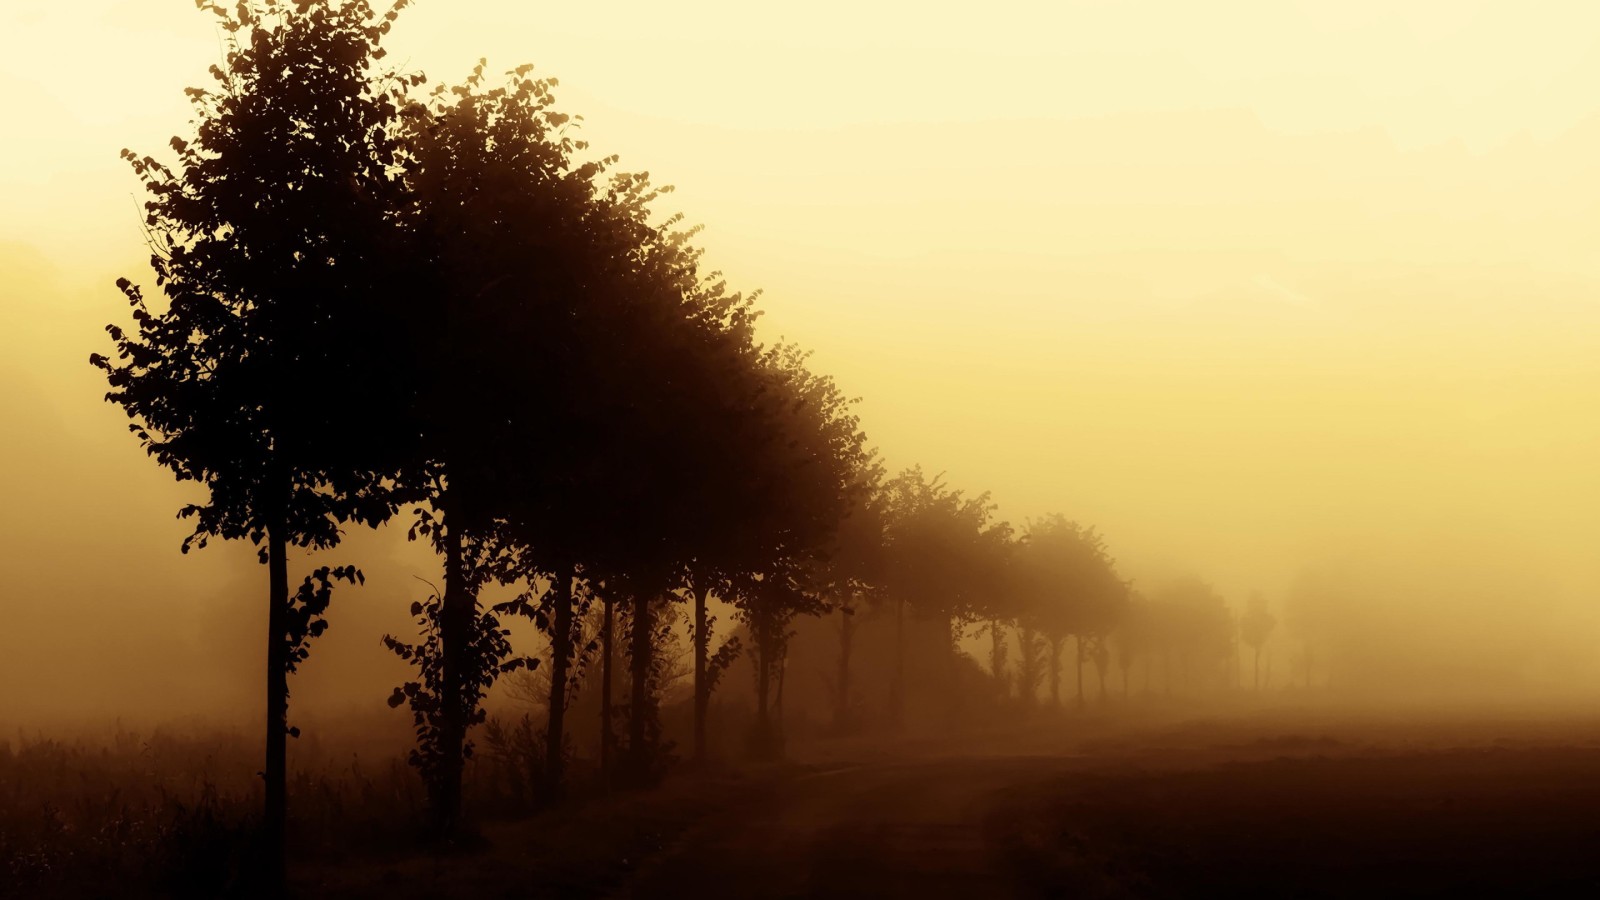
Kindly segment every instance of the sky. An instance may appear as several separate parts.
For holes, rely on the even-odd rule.
[[[1590,658],[1600,634],[1600,404],[1600,9],[1590,2],[1171,0],[982,4],[819,2],[788,10],[736,2],[572,4],[418,0],[388,39],[391,61],[448,83],[486,56],[491,72],[529,62],[560,81],[559,106],[580,115],[593,146],[676,188],[669,205],[702,224],[709,260],[740,289],[763,289],[764,335],[802,342],[851,395],[890,467],[920,463],[967,491],[988,491],[1014,523],[1055,511],[1098,525],[1126,574],[1145,587],[1194,571],[1239,605],[1254,590],[1281,608],[1306,570],[1341,572],[1363,621],[1423,656],[1489,655],[1532,690],[1600,682]],[[0,493],[0,685],[0,720],[119,710],[131,691],[163,714],[253,704],[265,578],[246,547],[178,555],[185,492],[139,450],[86,358],[109,345],[100,327],[126,316],[115,278],[147,279],[135,179],[116,154],[123,146],[158,155],[189,120],[183,87],[203,83],[220,50],[216,26],[188,0],[4,0],[0,19],[0,293]],[[438,566],[394,535],[354,534],[341,552],[368,569],[369,587],[342,597],[301,681],[306,696],[382,699],[397,676],[376,635],[409,627],[403,611]]]

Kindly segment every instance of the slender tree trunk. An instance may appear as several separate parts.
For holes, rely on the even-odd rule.
[[[945,617],[944,622],[945,638],[942,658],[944,667],[943,679],[947,698],[947,715],[952,722],[959,720],[964,709],[964,695],[960,688],[957,661],[956,634],[957,627],[953,617]]]
[[[771,660],[768,644],[764,628],[759,628],[756,638],[757,692],[757,713],[755,743],[755,751],[758,758],[764,759],[770,756],[772,748],[769,707]]]
[[[991,637],[991,672],[1002,701],[1009,699],[1009,686],[1006,680],[1004,653],[1004,635],[1000,621],[992,618],[990,623]]]
[[[287,624],[288,601],[287,544],[282,519],[270,524],[268,530],[269,604],[266,693],[266,719],[264,781],[265,802],[263,820],[264,877],[269,895],[277,896],[284,890],[286,879],[285,849],[287,820],[286,759],[287,750],[288,660]]]
[[[710,695],[710,686],[707,682],[709,631],[706,605],[707,591],[703,588],[693,590],[694,604],[694,762],[704,765],[707,753],[707,714]]]
[[[850,667],[854,626],[854,614],[851,607],[842,607],[841,611],[840,640],[835,706],[835,729],[842,733],[850,732],[853,724],[850,708]]]
[[[1018,698],[1024,713],[1031,708],[1035,699],[1032,695],[1035,689],[1035,670],[1031,642],[1031,630],[1019,622],[1016,628],[1019,649],[1018,670]]]
[[[1094,663],[1096,671],[1099,700],[1103,705],[1107,698],[1106,670],[1108,663],[1102,637],[1097,643],[1094,658]]]
[[[467,655],[474,601],[465,584],[463,536],[457,519],[445,505],[449,497],[441,497],[440,509],[444,514],[446,557],[445,588],[440,621],[440,638],[443,650],[442,671],[441,761],[434,807],[435,826],[443,837],[454,834],[460,824],[464,759],[465,733],[470,712],[465,705]]]
[[[1076,674],[1076,700],[1077,708],[1080,712],[1084,710],[1085,705],[1083,683],[1084,645],[1084,637],[1080,633],[1076,638],[1076,662],[1075,666]]]
[[[771,715],[770,738],[775,757],[782,754],[784,727],[784,702],[787,665],[786,655],[787,651],[785,647],[778,650],[775,661],[777,677],[776,691]]]
[[[905,660],[904,603],[903,598],[896,598],[895,655],[890,695],[890,715],[892,725],[897,728],[903,727],[905,707]]]
[[[1060,658],[1064,638],[1053,637],[1048,638],[1050,654],[1049,665],[1050,693],[1052,706],[1059,710],[1060,706]]]
[[[637,784],[648,780],[650,765],[650,749],[647,745],[651,711],[649,679],[652,652],[651,639],[652,625],[651,596],[646,590],[635,594],[632,622],[631,647],[631,671],[632,679],[629,716],[628,774]]]
[[[568,566],[558,571],[550,589],[553,593],[554,619],[554,633],[552,639],[552,662],[546,740],[546,762],[547,796],[556,800],[562,793],[565,755],[564,728],[569,665],[573,652],[573,568]]]
[[[614,626],[614,604],[609,592],[602,597],[603,613],[601,633],[602,650],[600,748],[601,767],[603,776],[609,777],[612,773],[614,743],[612,702],[613,696]]]

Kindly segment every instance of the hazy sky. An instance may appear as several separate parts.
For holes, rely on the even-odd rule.
[[[1362,588],[1361,606],[1409,629],[1426,619],[1434,651],[1509,653],[1512,670],[1547,673],[1586,659],[1600,634],[1600,252],[1600,4],[1585,2],[1186,0],[968,4],[816,2],[786,13],[746,2],[576,4],[420,0],[390,36],[391,59],[445,81],[459,79],[483,55],[497,71],[528,61],[561,80],[561,107],[582,114],[595,147],[678,187],[670,205],[703,223],[712,261],[739,287],[765,288],[768,334],[798,340],[862,402],[866,427],[892,466],[920,462],[965,488],[991,491],[1013,521],[1055,510],[1099,525],[1129,573],[1148,583],[1192,569],[1238,600],[1256,588],[1278,603],[1304,566],[1342,566]],[[219,52],[216,28],[186,0],[7,0],[0,8],[0,314],[0,486],[8,500],[1,534],[0,627],[0,684],[39,684],[34,694],[115,709],[118,684],[181,709],[249,697],[264,576],[238,548],[178,557],[180,492],[124,432],[86,355],[107,346],[99,326],[125,317],[115,276],[145,280],[135,180],[116,155],[123,146],[158,154],[188,120],[182,87],[202,82]],[[373,628],[406,628],[403,609],[433,565],[418,549],[364,536],[347,554],[378,577],[339,612],[306,677],[331,682],[342,672],[367,692],[391,681]]]

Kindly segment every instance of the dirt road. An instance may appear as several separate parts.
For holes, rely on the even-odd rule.
[[[1059,756],[952,759],[858,765],[800,777],[777,792],[772,805],[751,816],[714,822],[685,836],[678,849],[647,868],[621,896],[668,897],[685,895],[685,885],[695,885],[695,897],[999,897],[1025,894],[1012,879],[1013,868],[996,839],[992,817],[1001,799],[1026,786],[1045,782],[1072,769],[1076,759]]]
[[[385,863],[321,868],[302,877],[303,896],[406,898],[562,897],[677,898],[909,897],[916,900],[1065,896],[1098,898],[1224,896],[1319,897],[1600,896],[1600,857],[1595,857],[1595,810],[1600,810],[1600,720],[1536,722],[1429,721],[1402,717],[1342,723],[1279,713],[1226,720],[1200,720],[1133,731],[1020,734],[936,745],[835,746],[790,765],[678,777],[657,791],[613,797],[487,828],[483,849],[459,854],[402,854]]]
[[[784,781],[765,802],[704,821],[654,857],[618,895],[622,897],[910,897],[914,898],[1280,896],[1290,897],[1459,896],[1483,892],[1498,896],[1600,896],[1600,857],[1594,856],[1595,810],[1600,809],[1600,741],[1593,730],[1516,740],[1496,736],[1497,728],[1459,729],[1418,740],[1409,732],[1376,742],[1354,733],[1336,737],[1208,726],[1120,743],[1030,747],[849,765]]]

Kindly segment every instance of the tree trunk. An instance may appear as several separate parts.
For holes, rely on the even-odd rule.
[[[1050,637],[1050,656],[1049,665],[1050,693],[1052,706],[1059,710],[1060,706],[1060,657],[1064,638]]]
[[[997,619],[991,619],[990,625],[991,635],[991,672],[1002,700],[1009,700],[1009,686],[1006,681],[1004,653],[1004,635],[1001,629],[1001,622]]]
[[[1254,649],[1254,674],[1253,678],[1254,686],[1254,690],[1259,693],[1261,688],[1260,677],[1260,657],[1261,649],[1259,645]]]
[[[1038,660],[1037,639],[1034,635],[1034,629],[1019,625],[1016,631],[1016,643],[1023,656],[1015,663],[1018,670],[1018,684],[1015,689],[1022,703],[1022,713],[1027,714],[1038,704]]]
[[[842,734],[852,730],[853,723],[850,708],[850,666],[854,628],[854,613],[851,607],[841,607],[840,645],[836,688],[835,729]]]
[[[629,714],[628,776],[638,785],[648,780],[650,765],[650,748],[646,746],[649,737],[650,701],[649,679],[652,650],[651,643],[652,619],[650,594],[646,591],[639,591],[634,598],[631,641],[631,671],[632,679]]]
[[[464,696],[467,683],[466,667],[474,603],[465,583],[463,537],[457,519],[445,510],[446,497],[441,497],[440,509],[444,514],[446,556],[445,589],[440,620],[440,639],[443,651],[440,743],[441,759],[434,799],[434,824],[441,836],[451,836],[457,829],[460,823],[464,761],[465,732],[470,711],[465,706]]]
[[[784,719],[784,701],[787,664],[786,666],[786,647],[779,650],[775,663],[777,675],[777,686],[772,710],[769,737],[775,756],[781,755],[783,743]]]
[[[694,749],[694,762],[703,765],[706,759],[707,729],[707,713],[710,694],[710,687],[707,680],[709,634],[706,604],[707,591],[703,588],[693,591],[694,601]]]
[[[264,781],[263,847],[265,887],[271,897],[283,892],[286,880],[285,850],[287,817],[286,768],[289,645],[287,639],[288,585],[286,528],[280,520],[270,524],[268,529],[269,605],[266,693],[266,719]]]
[[[903,727],[904,721],[905,693],[905,645],[904,622],[904,601],[900,598],[896,598],[895,658],[890,695],[890,714],[891,724],[897,728]]]
[[[1083,684],[1084,638],[1081,634],[1076,636],[1076,702],[1079,712],[1083,711],[1085,705]]]
[[[1102,638],[1097,641],[1094,657],[1094,664],[1096,669],[1099,700],[1103,705],[1107,698],[1106,670],[1108,663],[1104,646],[1104,639]]]
[[[550,589],[553,593],[554,619],[554,631],[552,639],[552,662],[546,740],[546,760],[547,798],[556,799],[562,793],[564,762],[564,720],[569,666],[573,651],[573,568],[568,566],[558,572]]]
[[[957,627],[953,617],[945,617],[944,622],[945,635],[943,653],[944,672],[942,678],[947,699],[946,713],[951,722],[959,721],[964,710],[964,695],[960,689],[957,664],[956,632]]]
[[[608,777],[612,774],[614,742],[612,700],[613,696],[614,626],[614,605],[609,592],[602,598],[603,610],[601,637],[602,647],[600,751],[602,775]]]
[[[757,713],[755,739],[755,754],[758,758],[765,759],[771,754],[772,746],[769,713],[769,700],[771,661],[768,645],[763,629],[759,629],[756,637]]]

